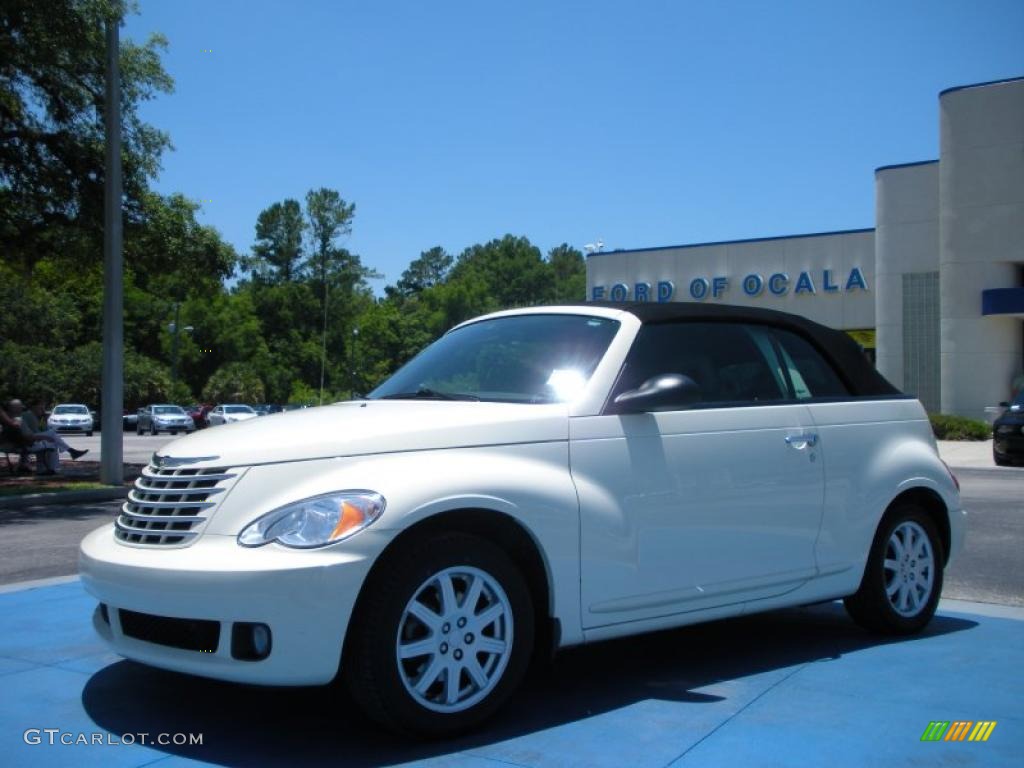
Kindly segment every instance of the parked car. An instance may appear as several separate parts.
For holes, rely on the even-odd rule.
[[[173,435],[182,432],[192,432],[195,428],[192,418],[180,406],[168,404],[155,404],[139,409],[137,419],[136,430],[139,435],[144,434],[148,431],[155,436],[162,431],[168,432]]]
[[[188,408],[187,411],[192,419],[196,429],[201,429],[207,427],[207,415],[214,405],[206,404],[196,404]]]
[[[94,418],[88,407],[83,404],[58,404],[53,409],[47,419],[47,426],[58,432],[72,432],[83,433],[88,436],[92,436],[94,429]]]
[[[1024,390],[1022,390],[1012,402],[1003,404],[1006,408],[1002,415],[993,423],[993,455],[994,463],[1001,466],[1011,465],[1017,462],[1024,462]]]
[[[228,404],[224,405],[218,405],[211,410],[207,415],[207,421],[209,426],[213,426],[235,422],[245,421],[250,419],[257,418],[258,415],[251,406],[243,404]]]
[[[532,653],[748,613],[843,598],[853,619],[874,631],[898,636],[918,632],[933,618],[945,568],[962,546],[966,523],[956,480],[939,457],[926,413],[918,401],[897,391],[869,365],[851,338],[794,315],[747,308],[669,303],[532,308],[497,313],[460,324],[413,359],[365,398],[192,435],[160,448],[115,522],[85,537],[80,560],[83,585],[100,602],[93,625],[118,654],[155,666],[224,680],[277,685],[325,684],[340,675],[359,705],[374,718],[399,732],[435,736],[463,731],[495,712],[521,680]],[[170,483],[189,484],[177,502],[161,501]]]
[[[123,431],[134,431],[137,429],[138,417],[138,411],[129,411],[128,409],[124,409],[123,414]]]

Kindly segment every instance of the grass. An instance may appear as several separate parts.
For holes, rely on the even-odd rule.
[[[992,436],[992,427],[987,422],[951,415],[934,413],[929,416],[935,436],[938,440],[981,441],[986,440]]]
[[[70,481],[45,483],[39,482],[28,482],[23,484],[4,486],[0,486],[0,498],[40,493],[57,493],[71,491],[93,490],[110,487],[102,483],[90,481]]]

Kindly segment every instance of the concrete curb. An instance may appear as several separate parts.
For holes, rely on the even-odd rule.
[[[36,506],[60,505],[108,501],[127,497],[130,487],[125,486],[77,491],[69,491],[28,494],[0,499],[0,510],[13,510]]]

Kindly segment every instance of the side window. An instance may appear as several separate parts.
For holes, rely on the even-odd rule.
[[[797,399],[844,397],[849,395],[849,391],[830,364],[811,344],[797,334],[776,328],[773,332],[779,343],[783,365],[792,384],[793,391]]]
[[[637,387],[653,376],[668,373],[684,374],[694,380],[700,390],[701,398],[697,407],[711,407],[721,404],[778,401],[787,398],[787,389],[769,338],[756,341],[756,334],[742,324],[717,322],[680,322],[676,323],[646,325],[642,327],[628,355],[612,396]]]

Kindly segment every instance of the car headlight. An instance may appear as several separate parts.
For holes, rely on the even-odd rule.
[[[238,544],[248,547],[261,546],[275,541],[286,546],[296,548],[310,548],[323,546],[343,540],[366,528],[380,516],[385,507],[385,499],[378,493],[362,490],[348,490],[321,495],[281,507],[262,516],[242,530],[238,537]]]

